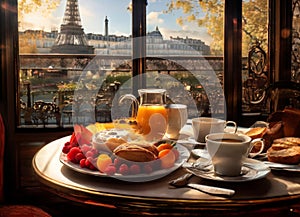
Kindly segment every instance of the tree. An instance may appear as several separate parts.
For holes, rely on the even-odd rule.
[[[18,14],[19,24],[22,23],[22,20],[24,16],[24,14],[30,13],[37,10],[40,10],[46,13],[43,14],[50,14],[49,11],[53,10],[59,6],[60,0],[18,0]]]
[[[32,12],[38,10],[42,11],[44,15],[50,14],[51,10],[54,10],[59,5],[60,1],[61,0],[18,0],[18,17],[19,27],[21,26],[23,21],[24,15]],[[37,31],[29,30],[22,33],[24,34],[19,34],[19,49],[20,53],[36,53],[37,51],[37,45],[38,41],[42,41],[44,37],[43,32],[41,31]]]
[[[168,3],[166,13],[170,13],[174,10],[181,10],[186,16],[177,18],[177,22],[180,26],[187,22],[196,22],[200,26],[206,27],[213,40],[211,44],[211,52],[214,54],[222,54],[224,41],[223,35],[224,0],[170,0],[170,3]],[[252,44],[259,42],[264,50],[267,52],[268,24],[268,0],[243,0],[242,24],[243,36],[242,44],[243,50],[243,55],[247,55],[249,49]]]

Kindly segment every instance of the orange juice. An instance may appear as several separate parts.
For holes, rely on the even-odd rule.
[[[164,105],[140,105],[138,109],[137,115],[136,119],[139,130],[143,135],[145,135],[146,139],[151,140],[161,139],[164,135],[167,127],[167,111]]]

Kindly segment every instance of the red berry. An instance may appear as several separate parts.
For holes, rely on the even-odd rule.
[[[81,149],[84,154],[85,154],[89,151],[91,150],[91,146],[86,144],[85,144],[81,146]]]
[[[118,170],[119,173],[123,175],[128,175],[129,173],[129,169],[128,165],[123,163],[124,164],[121,164]]]
[[[79,163],[81,168],[85,168],[86,166],[85,162],[86,164],[86,158],[82,158],[84,159],[81,159]]]
[[[153,172],[153,169],[151,165],[149,164],[145,164],[143,167],[144,172],[148,174]]]
[[[129,169],[131,174],[135,175],[133,174],[139,174],[141,171],[141,169],[139,165],[135,164],[131,165]]]
[[[92,157],[94,157],[94,153],[90,150],[86,152],[85,155],[87,158]]]
[[[78,163],[79,161],[80,163],[81,159],[85,158],[84,154],[81,152],[80,152],[75,155],[75,159]]]
[[[111,175],[110,176],[115,174],[116,172],[116,168],[114,164],[111,164],[109,165],[105,168],[104,173],[106,173],[107,175]]]
[[[71,148],[71,146],[69,145],[65,145],[62,150],[62,151],[64,154],[68,154]]]
[[[93,164],[89,161],[88,157],[85,161],[85,167],[90,168],[90,164],[91,165]]]
[[[115,167],[119,168],[124,162],[125,161],[120,158],[116,157],[113,162],[115,166]]]
[[[89,169],[92,170],[98,170],[94,165],[92,162],[89,166]]]
[[[93,154],[94,157],[98,156],[99,153],[97,149],[93,148],[90,149],[90,150]]]
[[[76,163],[75,157],[77,153],[80,153],[81,151],[79,147],[72,147],[68,153],[67,155],[67,159],[72,162],[75,162]]]

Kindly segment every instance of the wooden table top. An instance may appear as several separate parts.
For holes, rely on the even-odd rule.
[[[244,210],[245,212],[260,208],[278,208],[297,203],[300,198],[300,173],[287,173],[272,171],[265,177],[255,180],[244,182],[224,182],[209,180],[194,176],[190,179],[190,183],[198,183],[234,189],[237,192],[231,197],[214,196],[192,189],[186,187],[173,189],[168,184],[169,181],[182,175],[186,172],[184,168],[179,168],[175,171],[159,179],[145,182],[132,182],[119,180],[111,177],[99,177],[81,173],[73,170],[61,163],[60,158],[63,145],[71,137],[67,136],[49,143],[39,150],[34,157],[32,162],[34,171],[39,181],[45,185],[47,189],[61,196],[78,202],[117,209],[122,213],[140,214],[143,213],[165,215],[184,215],[191,216],[200,212],[205,212],[209,213],[213,212],[222,214],[224,210],[231,212]],[[193,148],[190,144],[185,144],[189,151]]]

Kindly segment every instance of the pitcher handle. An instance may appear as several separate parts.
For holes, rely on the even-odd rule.
[[[122,104],[124,100],[131,100],[132,102],[131,112],[131,116],[132,118],[136,118],[138,110],[139,103],[136,97],[132,94],[124,94],[126,95],[122,95],[119,99],[119,104]]]
[[[233,130],[234,135],[237,131],[237,127],[238,129],[237,123],[233,121],[226,121],[225,124],[225,130],[227,128],[229,124],[232,124],[234,129]]]

